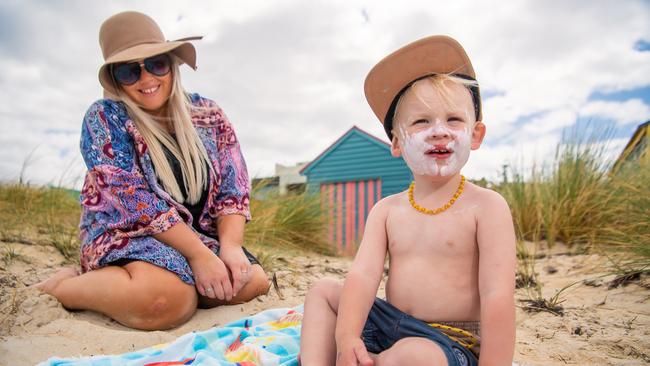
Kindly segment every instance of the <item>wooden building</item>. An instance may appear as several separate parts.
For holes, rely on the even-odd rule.
[[[341,253],[354,254],[362,237],[368,212],[379,199],[406,189],[413,177],[403,159],[391,156],[389,144],[354,126],[344,134],[302,169],[301,173],[307,177],[307,191],[315,193],[319,192],[330,209],[329,239]]]
[[[638,126],[632,137],[627,144],[623,151],[614,164],[613,169],[614,172],[618,171],[626,162],[637,161],[648,158],[650,150],[650,121],[646,121],[646,122]]]

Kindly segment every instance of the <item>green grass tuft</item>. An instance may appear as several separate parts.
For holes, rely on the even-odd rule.
[[[77,199],[78,195],[66,189],[47,187],[35,187],[18,183],[0,185],[0,241],[7,243],[17,242],[22,243],[54,246],[67,260],[77,261],[79,254],[78,225],[80,214],[80,207]],[[305,193],[283,196],[267,193],[263,199],[251,198],[251,208],[253,219],[246,227],[245,238],[245,245],[272,251],[275,248],[287,248],[302,249],[324,253],[331,253],[330,246],[325,240],[326,217],[322,212],[320,198]],[[2,254],[2,261],[6,264],[16,258],[8,246]],[[272,262],[274,256],[262,254],[265,262]],[[262,187],[258,186],[252,192],[254,198]]]
[[[307,193],[289,194],[283,196],[267,191],[264,195],[257,194],[265,189],[265,185],[262,183],[252,188],[251,213],[253,219],[246,225],[245,242],[255,247],[299,248],[326,254],[332,254],[332,247],[326,240],[327,217],[320,196]]]
[[[34,187],[21,183],[0,185],[0,240],[7,243],[16,242],[28,244],[51,245],[58,249],[67,259],[75,261],[78,259],[79,243],[77,238],[78,234],[78,223],[80,212],[79,204],[74,194],[65,189],[49,187]]]
[[[650,216],[650,190],[647,185],[650,180],[650,159],[644,159],[626,164],[623,168],[612,174],[610,163],[605,157],[605,151],[612,132],[600,130],[581,138],[574,133],[567,136],[557,148],[554,160],[545,170],[535,166],[527,172],[515,166],[511,181],[506,179],[495,187],[510,204],[518,238],[535,242],[545,240],[550,247],[559,241],[577,249],[589,247],[609,251],[624,251],[650,260],[650,227],[647,223]]]

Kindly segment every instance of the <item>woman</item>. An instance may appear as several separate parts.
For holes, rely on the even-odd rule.
[[[197,308],[245,302],[268,291],[269,281],[256,259],[242,247],[244,226],[249,218],[249,186],[246,168],[233,128],[221,110],[215,103],[196,94],[185,94],[180,82],[179,65],[185,63],[195,69],[196,52],[189,39],[168,42],[153,19],[142,13],[124,12],[110,17],[101,26],[99,39],[105,61],[98,74],[107,98],[94,103],[85,115],[81,138],[81,150],[88,169],[81,194],[82,214],[80,227],[82,275],[73,269],[64,269],[41,284],[41,288],[58,299],[66,308],[98,311],[129,327],[148,330],[172,328],[186,322]]]

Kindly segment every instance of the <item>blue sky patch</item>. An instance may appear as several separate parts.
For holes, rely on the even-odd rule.
[[[639,40],[635,43],[634,48],[634,49],[639,51],[644,52],[650,51],[650,42],[645,40]]]
[[[625,101],[631,99],[641,99],[646,104],[650,105],[650,85],[644,86],[644,87],[607,93],[598,91],[592,93],[588,98],[589,101],[599,100],[612,101]]]

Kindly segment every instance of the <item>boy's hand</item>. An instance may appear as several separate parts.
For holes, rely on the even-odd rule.
[[[337,353],[336,366],[374,366],[374,361],[370,357],[362,340],[355,337],[346,342],[338,348]]]

